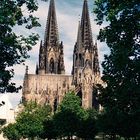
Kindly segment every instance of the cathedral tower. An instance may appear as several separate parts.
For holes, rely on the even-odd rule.
[[[76,87],[76,89],[77,95],[81,97],[82,99],[82,106],[86,107],[84,108],[92,107],[94,103],[93,102],[93,89],[94,89],[93,85],[96,76],[100,74],[97,47],[97,43],[93,43],[91,26],[90,21],[89,13],[88,9],[88,5],[87,0],[84,0],[83,9],[82,13],[81,22],[79,22],[78,32],[77,39],[76,43],[74,47],[73,58],[73,68],[72,72],[73,76],[73,83]]]
[[[74,74],[79,70],[87,65],[87,63],[89,64],[93,72],[94,75],[99,74],[99,67],[98,56],[97,43],[94,44],[93,41],[92,36],[92,32],[91,28],[90,19],[89,15],[88,8],[87,0],[84,0],[82,15],[81,19],[81,23],[79,22],[78,32],[77,39],[76,43],[74,47],[73,60],[73,69],[72,73]]]
[[[48,15],[45,34],[44,41],[44,43],[43,44],[41,40],[40,46],[39,57],[39,64],[38,73],[41,74],[63,74],[65,73],[64,60],[63,47],[63,43],[61,42],[60,44],[59,40],[58,29],[56,16],[55,5],[54,0],[51,0],[50,3]]]

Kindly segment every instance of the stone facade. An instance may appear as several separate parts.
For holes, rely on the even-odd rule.
[[[63,48],[63,42],[59,42],[56,14],[54,0],[50,0],[50,3],[45,33],[44,42],[41,41],[40,45],[39,58],[39,62],[36,68],[36,74],[28,74],[28,68],[27,66],[24,79],[23,90],[23,99],[26,101],[32,100],[37,102],[41,104],[50,104],[54,111],[56,110],[57,106],[62,100],[65,94],[69,91],[74,91],[76,95],[82,99],[82,106],[85,108],[89,108],[93,107],[98,108],[98,104],[96,100],[97,91],[95,89],[95,85],[101,82],[100,77],[98,54],[97,43],[93,43],[92,34],[89,15],[88,8],[87,0],[84,0],[83,9],[81,20],[79,23],[77,38],[74,48],[73,55],[73,66],[71,75],[65,75],[64,57]]]

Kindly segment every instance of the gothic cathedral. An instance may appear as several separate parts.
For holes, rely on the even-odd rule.
[[[55,5],[54,0],[50,0],[50,4],[49,8],[44,41],[44,42],[41,41],[40,45],[39,56],[39,60],[38,64],[36,68],[36,74],[28,74],[28,69],[27,67],[24,79],[23,88],[23,100],[26,101],[32,100],[38,103],[43,104],[50,104],[54,111],[56,110],[57,106],[62,100],[65,94],[70,91],[74,91],[75,94],[81,98],[82,102],[82,106],[85,108],[91,108],[93,107],[97,109],[98,105],[96,100],[96,96],[97,92],[95,89],[96,84],[100,83],[100,73],[98,55],[97,43],[93,43],[92,34],[89,15],[88,8],[87,0],[84,0],[81,22],[79,24],[76,43],[75,44],[73,54],[73,60],[72,75],[65,75],[64,56],[63,48],[64,48],[63,42],[59,42],[59,38],[58,31],[56,16]]]

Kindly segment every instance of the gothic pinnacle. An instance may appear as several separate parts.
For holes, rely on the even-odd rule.
[[[44,70],[45,70],[45,49],[43,43],[42,45],[42,40],[40,43],[39,57],[39,69]]]

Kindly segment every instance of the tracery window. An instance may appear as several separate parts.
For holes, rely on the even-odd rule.
[[[50,60],[50,66],[49,64],[50,72],[51,73],[55,73],[55,72],[54,59],[52,57]]]

